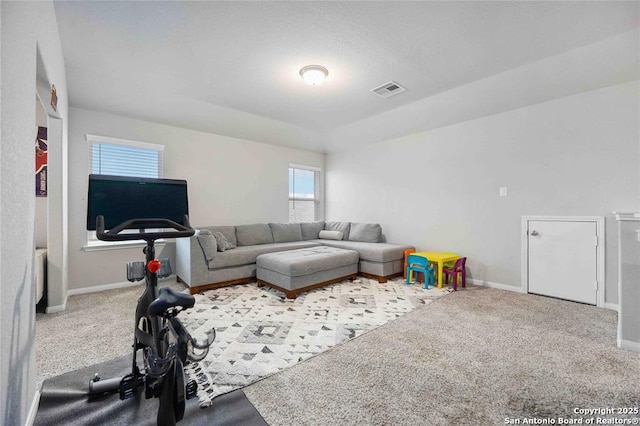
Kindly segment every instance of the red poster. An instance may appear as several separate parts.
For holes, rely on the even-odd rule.
[[[47,197],[47,174],[48,152],[47,127],[38,127],[35,150],[36,152],[35,170],[36,182],[36,196]]]

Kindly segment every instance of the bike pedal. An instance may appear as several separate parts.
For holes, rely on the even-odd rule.
[[[186,385],[186,399],[188,400],[193,398],[197,396],[197,390],[198,386],[197,382],[193,379],[189,379]]]
[[[119,392],[120,400],[128,399],[136,395],[136,390],[137,385],[136,378],[131,374],[123,377],[120,383]]]

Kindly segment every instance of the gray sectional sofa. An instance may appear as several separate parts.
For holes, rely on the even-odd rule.
[[[199,228],[195,237],[176,239],[176,264],[177,280],[189,285],[191,293],[211,288],[256,281],[256,258],[262,254],[322,246],[327,246],[356,251],[359,255],[358,274],[370,278],[374,278],[383,284],[388,278],[403,274],[404,262],[404,251],[414,247],[407,245],[385,243],[380,225],[344,222],[329,222],[320,221],[309,223],[289,223],[285,224],[267,223],[231,226],[211,226]]]

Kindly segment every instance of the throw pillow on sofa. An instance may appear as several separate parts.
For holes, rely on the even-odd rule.
[[[230,249],[236,248],[237,246],[229,241],[227,239],[223,233],[219,232],[214,232],[212,233],[216,241],[218,251],[223,252]]]
[[[217,250],[217,242],[215,238],[209,230],[199,230],[196,237],[205,257],[206,261],[211,261],[214,257]]]
[[[339,231],[325,230],[323,230],[319,232],[319,239],[336,240],[342,240],[343,238],[343,233]]]
[[[325,222],[324,230],[337,231],[342,232],[343,236],[343,240],[348,240],[349,238],[350,226],[350,222]]]
[[[219,232],[223,234],[227,240],[232,246],[233,249],[238,245],[236,237],[236,231],[235,226],[210,226],[212,227],[207,227],[212,233]]]
[[[296,223],[269,223],[272,232],[273,238],[273,242],[276,243],[287,242],[302,241],[302,234],[300,224]]]
[[[381,226],[379,224],[359,223],[351,223],[348,240],[350,241],[363,242],[375,243],[379,242],[382,234],[381,230]]]

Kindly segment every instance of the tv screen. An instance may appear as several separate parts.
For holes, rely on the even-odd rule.
[[[184,215],[188,215],[188,207],[187,184],[185,180],[161,179],[97,175],[91,174],[89,178],[87,220],[87,230],[96,230],[96,216],[103,215],[105,222],[105,229],[108,230],[128,220],[135,219],[169,219],[184,226]],[[140,224],[139,228],[145,228],[144,224]]]

